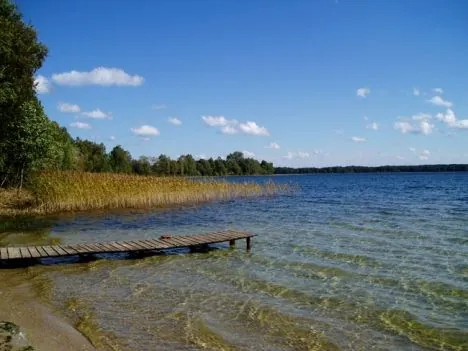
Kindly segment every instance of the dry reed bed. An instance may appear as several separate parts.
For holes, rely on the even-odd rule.
[[[22,213],[37,214],[47,214],[63,212],[114,209],[138,209],[166,207],[189,204],[197,204],[212,201],[220,201],[239,198],[274,195],[288,190],[288,186],[271,182],[263,184],[252,182],[245,182],[233,183],[225,180],[212,178],[195,179],[176,177],[162,177],[129,175],[105,173],[65,172],[47,172],[39,175],[34,178],[31,185],[33,200],[32,204],[22,209]]]

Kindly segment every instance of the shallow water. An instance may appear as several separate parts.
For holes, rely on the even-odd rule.
[[[21,277],[33,283],[40,295],[66,316],[101,349],[130,350],[197,350],[201,349],[260,350],[468,350],[468,173],[433,174],[359,174],[294,176],[274,177],[275,181],[298,184],[298,192],[269,198],[239,200],[187,208],[151,212],[81,215],[39,221],[20,233],[6,230],[0,236],[0,245],[55,242],[69,243],[150,238],[166,233],[187,234],[228,229],[246,230],[255,233],[252,250],[247,253],[241,240],[233,251],[220,244],[208,253],[188,254],[183,250],[141,259],[118,259],[114,256],[86,263],[62,264],[45,261],[51,265],[0,271],[3,282],[10,276]],[[250,181],[265,181],[269,178],[251,178]]]

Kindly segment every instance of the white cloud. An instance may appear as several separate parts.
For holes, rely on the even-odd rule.
[[[208,125],[212,127],[221,127],[226,126],[232,124],[237,124],[237,121],[233,120],[229,120],[224,117],[225,116],[202,116],[202,120]]]
[[[159,110],[166,109],[166,105],[165,104],[161,104],[159,105],[152,105],[152,110],[156,110],[155,111]]]
[[[57,107],[60,112],[69,113],[78,113],[80,112],[80,108],[79,106],[75,104],[71,104],[63,102],[59,102],[57,105]]]
[[[398,155],[398,156],[395,157],[400,160],[404,160],[404,157]]]
[[[195,155],[195,159],[199,160],[204,159],[205,159],[205,160],[209,158],[204,154],[198,154],[200,155]]]
[[[244,157],[248,158],[252,158],[255,157],[255,154],[252,152],[244,150],[243,153],[242,151]]]
[[[224,126],[220,129],[223,134],[227,134],[231,135],[239,133],[238,132],[238,130],[234,127],[230,125],[225,125],[227,126]]]
[[[404,117],[399,117],[400,121],[394,122],[394,128],[399,131],[403,134],[419,134],[428,135],[432,133],[435,127],[435,125],[429,122],[432,118],[431,115],[423,113],[419,113],[412,116],[410,120]]]
[[[182,124],[182,121],[179,119],[175,117],[170,117],[169,119],[168,117],[168,122],[174,125],[178,126]]]
[[[291,152],[288,152],[286,156],[283,157],[286,158],[290,160],[294,158],[295,156],[295,154]]]
[[[160,134],[159,130],[156,128],[152,126],[148,125],[143,125],[137,128],[131,128],[131,131],[136,135],[145,137],[152,136],[156,136]]]
[[[427,135],[431,134],[435,126],[426,120],[424,120],[420,122],[419,126],[421,134],[426,135]]]
[[[426,150],[423,150],[419,156],[419,159],[422,160],[428,160],[430,155],[431,154],[429,150],[425,149]]]
[[[448,108],[452,107],[453,103],[449,101],[443,99],[443,98],[439,96],[435,96],[430,99],[426,101],[437,106],[443,106]]]
[[[344,130],[334,130],[335,133],[339,135],[343,135],[344,134]]]
[[[49,80],[45,77],[41,75],[37,75],[39,76],[36,76],[34,81],[35,87],[36,92],[39,94],[45,94],[50,92],[52,87],[52,85]]]
[[[254,135],[263,135],[268,136],[269,134],[268,130],[264,127],[257,125],[256,122],[248,121],[245,123],[240,123],[236,120],[230,120],[222,116],[201,116],[202,120],[209,126],[219,128],[222,133],[227,134],[236,134],[240,132],[247,134]]]
[[[117,86],[138,86],[144,83],[144,77],[137,75],[130,75],[121,69],[115,68],[98,67],[90,71],[82,71],[82,72],[73,70],[69,72],[65,72],[52,75],[52,79],[55,83],[60,85],[75,86],[93,85],[108,86],[116,85]]]
[[[116,140],[116,137],[115,136],[111,136],[110,135],[109,140],[114,141]]]
[[[297,154],[299,158],[306,158],[310,157],[309,153],[305,152],[298,152],[298,154]]]
[[[438,113],[435,118],[441,121],[450,127],[462,129],[467,129],[468,127],[468,119],[462,120],[457,120],[457,118],[453,110],[449,109],[448,108],[445,114],[441,113]]]
[[[106,113],[105,113],[98,108],[94,110],[89,112],[82,112],[82,115],[86,116],[90,118],[97,119],[112,119],[112,115],[110,112]]]
[[[141,140],[145,142],[147,142],[151,140],[149,137],[142,137]]]
[[[411,118],[416,121],[427,120],[431,119],[433,117],[429,114],[425,113],[419,113],[417,114],[412,116]]]
[[[278,145],[276,142],[272,142],[268,145],[264,147],[266,148],[275,149],[280,149],[279,143]]]
[[[374,122],[371,122],[373,123],[367,125],[366,128],[369,129],[374,130],[378,130],[379,128],[379,127],[378,123]]]
[[[243,133],[247,134],[263,136],[268,136],[270,135],[268,131],[265,127],[257,125],[256,122],[250,121],[245,122],[247,123],[240,123],[239,128]]]
[[[84,129],[91,129],[91,126],[89,124],[80,122],[73,122],[75,123],[71,123],[70,126],[75,128]]]
[[[419,96],[420,94],[420,90],[417,88],[413,88],[413,95],[415,96]]]
[[[357,142],[365,142],[366,140],[366,139],[361,137],[353,136],[351,139],[352,141]]]
[[[441,88],[434,88],[433,90],[435,93],[442,94],[444,93],[444,90]]]
[[[364,88],[360,88],[356,90],[356,95],[359,97],[366,98],[370,93],[370,89],[368,88],[362,87]]]
[[[415,151],[416,153],[416,149],[414,147],[410,147],[409,150],[414,153]]]

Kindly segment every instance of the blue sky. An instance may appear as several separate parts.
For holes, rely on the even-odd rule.
[[[119,144],[129,150],[133,156],[166,154],[172,157],[188,153],[201,157],[223,156],[236,149],[280,165],[303,166],[450,163],[468,163],[468,44],[468,2],[436,0],[415,1],[306,0],[253,0],[93,1],[18,0],[17,4],[27,20],[37,28],[40,38],[49,48],[49,56],[37,76],[39,95],[49,117],[67,128],[73,136],[103,142],[109,149]]]

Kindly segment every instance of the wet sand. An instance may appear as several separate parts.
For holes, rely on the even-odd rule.
[[[66,319],[59,316],[50,309],[47,305],[40,302],[35,293],[31,283],[27,282],[19,282],[12,277],[9,282],[4,278],[0,284],[0,320],[12,322],[20,327],[22,332],[24,333],[29,344],[33,346],[35,350],[46,351],[87,351],[96,350],[88,340],[69,323]]]

